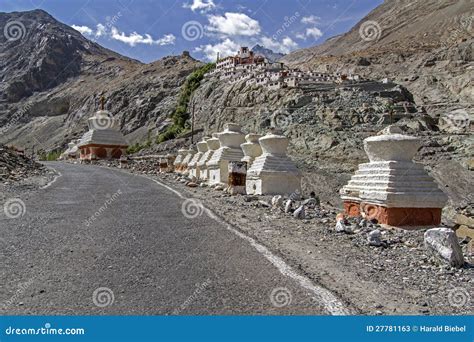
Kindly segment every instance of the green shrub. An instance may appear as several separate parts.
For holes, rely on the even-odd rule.
[[[48,152],[40,152],[39,155],[39,159],[42,161],[57,161],[61,154],[61,151],[50,151]]]

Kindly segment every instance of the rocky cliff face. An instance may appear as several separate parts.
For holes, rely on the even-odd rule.
[[[286,54],[275,52],[273,50],[265,48],[265,47],[258,44],[251,49],[255,54],[265,57],[267,60],[271,62],[275,62],[281,59]]]
[[[0,27],[9,26],[10,34],[0,36],[0,77],[2,81],[0,88],[0,142],[44,150],[62,147],[71,139],[80,137],[86,128],[86,120],[98,107],[99,98],[103,95],[107,100],[106,108],[120,121],[121,128],[130,142],[145,140],[150,130],[152,135],[165,125],[168,116],[174,109],[179,91],[187,76],[201,63],[188,56],[169,57],[147,65],[122,56],[88,40],[75,30],[57,21],[44,11],[36,10],[31,12],[0,13]]]
[[[315,69],[323,71],[338,71],[350,73],[357,73],[379,79],[387,77],[405,86],[414,96],[415,101],[420,105],[428,105],[432,114],[441,115],[447,111],[458,108],[471,109],[474,98],[473,85],[473,20],[474,4],[470,0],[386,0],[383,4],[372,11],[348,32],[328,40],[324,44],[307,49],[300,50],[285,56],[281,61],[305,69]]]

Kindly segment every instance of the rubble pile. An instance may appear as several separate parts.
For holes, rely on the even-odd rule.
[[[7,147],[3,145],[0,145],[0,181],[6,182],[11,181],[18,181],[25,178],[37,175],[41,175],[46,171],[42,165],[23,155],[22,151],[17,151],[16,149]]]

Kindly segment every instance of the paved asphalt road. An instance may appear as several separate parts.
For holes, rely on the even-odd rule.
[[[290,277],[284,275],[250,243],[204,213],[196,218],[188,218],[183,215],[182,206],[184,200],[168,189],[146,178],[96,166],[49,163],[62,175],[48,188],[19,196],[25,204],[25,214],[20,218],[9,218],[0,212],[0,255],[1,259],[0,296],[0,314],[251,314],[327,314],[328,312],[312,292]],[[96,219],[87,223],[94,214]],[[109,288],[104,292],[98,288]]]

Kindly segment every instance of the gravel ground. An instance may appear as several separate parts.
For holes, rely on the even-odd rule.
[[[441,264],[427,253],[423,245],[423,234],[426,229],[408,230],[386,227],[382,228],[383,247],[368,246],[367,233],[381,226],[376,225],[357,228],[354,234],[339,233],[335,231],[335,216],[342,210],[321,204],[311,208],[306,207],[306,219],[295,219],[291,213],[285,213],[283,208],[274,208],[270,206],[272,196],[250,196],[238,195],[234,196],[206,187],[189,188],[173,174],[159,174],[148,165],[143,163],[132,165],[129,171],[146,175],[157,179],[200,201],[238,229],[266,246],[314,281],[335,293],[362,314],[377,315],[421,314],[426,315],[455,314],[474,314],[474,254],[468,248],[467,240],[460,241],[466,260],[465,267],[457,269]],[[299,207],[297,202],[293,208]]]

